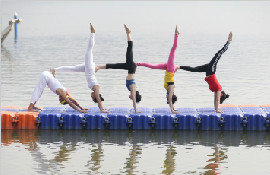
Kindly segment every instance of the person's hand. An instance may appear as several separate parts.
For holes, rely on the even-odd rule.
[[[233,35],[231,31],[228,37],[228,42],[231,42],[232,41],[232,37]]]
[[[140,111],[137,109],[136,108],[135,113],[141,113],[141,111]]]
[[[124,24],[125,29],[127,34],[131,33],[130,29]]]
[[[174,110],[171,112],[174,114],[178,114],[180,113]]]
[[[80,113],[88,113],[88,111],[86,110],[79,110]]]
[[[50,71],[54,77],[55,79],[55,69],[53,68],[51,68]]]
[[[100,112],[103,113],[109,113],[109,110],[105,109],[107,110],[103,109],[101,109]]]
[[[225,113],[219,109],[215,111],[218,113]]]
[[[178,28],[176,24],[175,34],[179,35],[180,33],[178,30]]]
[[[81,107],[81,110],[88,110],[88,108],[85,108]]]

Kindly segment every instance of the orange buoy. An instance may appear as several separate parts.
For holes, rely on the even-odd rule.
[[[16,127],[18,129],[38,129],[38,124],[39,122],[37,121],[38,117],[38,113],[36,112],[19,112],[14,115],[16,116],[18,121]]]
[[[231,104],[220,104],[219,107],[239,107],[237,105]]]
[[[249,104],[245,105],[238,105],[238,107],[259,107],[259,105]]]
[[[266,104],[264,105],[260,105],[260,107],[270,107],[270,104]]]
[[[16,123],[18,122],[16,116],[15,117],[16,112],[10,111],[2,111],[1,114],[1,129],[16,129]]]

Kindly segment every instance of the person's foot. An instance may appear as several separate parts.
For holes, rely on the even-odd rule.
[[[232,33],[231,31],[228,37],[228,41],[231,42],[232,40]]]
[[[53,68],[51,68],[50,71],[55,78],[55,69]]]
[[[180,33],[178,30],[178,28],[176,24],[175,34],[179,35]]]
[[[177,72],[178,69],[180,69],[180,66],[175,66],[175,68],[174,72]]]
[[[130,34],[131,32],[129,28],[124,24],[125,29],[127,34]]]
[[[95,74],[99,69],[99,67],[97,66],[95,66]]]
[[[42,110],[42,108],[34,106],[33,109],[38,110]]]
[[[92,24],[90,22],[90,25],[91,33],[95,33],[95,30]]]

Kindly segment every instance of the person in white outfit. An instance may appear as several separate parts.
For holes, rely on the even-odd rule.
[[[95,74],[97,67],[93,61],[93,55],[92,51],[95,44],[95,30],[91,23],[90,22],[90,26],[91,32],[88,47],[85,56],[85,63],[80,64],[75,66],[62,66],[57,68],[51,69],[52,74],[55,75],[55,72],[85,72],[85,77],[88,83],[88,87],[94,92],[91,93],[91,97],[94,102],[97,103],[99,108],[102,113],[107,113],[108,111],[103,108],[102,101],[104,101],[104,100],[99,92],[99,86],[95,76]]]
[[[57,80],[53,74],[47,71],[43,71],[37,84],[32,95],[28,109],[28,111],[36,111],[42,109],[40,108],[35,106],[36,103],[41,96],[45,88],[48,86],[52,92],[59,96],[59,100],[61,104],[68,104],[73,108],[78,111],[83,113],[87,113],[87,109],[86,108],[82,108],[76,100],[72,97],[71,96],[63,85]]]

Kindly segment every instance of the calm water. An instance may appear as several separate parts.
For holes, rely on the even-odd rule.
[[[269,1],[257,2],[121,2],[86,2],[60,1],[54,2],[40,1],[36,2],[30,1],[2,1],[1,20],[2,31],[16,10],[23,21],[19,26],[19,38],[15,43],[13,31],[1,47],[1,106],[28,106],[30,98],[41,72],[50,68],[65,65],[75,65],[83,62],[88,40],[89,29],[88,22],[93,22],[96,28],[96,44],[94,50],[94,60],[96,64],[123,62],[125,58],[126,45],[126,36],[122,25],[126,23],[131,28],[134,41],[134,62],[148,62],[155,63],[166,62],[172,45],[174,28],[177,23],[181,32],[175,60],[176,65],[188,65],[195,66],[207,63],[225,43],[229,32],[233,31],[234,35],[232,43],[219,61],[216,74],[224,90],[232,96],[223,103],[230,104],[269,104],[270,94],[269,90],[270,44]],[[270,174],[270,167],[269,133],[211,132],[111,132],[95,131],[91,132],[69,131],[2,131],[1,148],[1,174],[14,174],[18,172],[28,174],[76,174],[80,173],[105,174],[211,174],[215,172],[223,174]],[[203,73],[194,73],[178,71],[175,77],[175,93],[179,99],[175,107],[213,107],[213,93],[209,91]],[[138,89],[143,97],[138,107],[167,107],[163,85],[164,72],[160,70],[154,70],[138,67],[136,74],[136,81]],[[132,107],[132,103],[128,98],[129,93],[126,89],[125,82],[126,71],[120,70],[101,70],[96,76],[101,88],[101,92],[105,98],[104,107]],[[84,73],[61,73],[56,76],[82,106],[88,107],[96,105],[90,100],[90,91],[85,80]],[[36,106],[59,106],[57,96],[46,89]]]
[[[270,174],[269,162],[270,150],[270,137],[269,133],[261,132],[223,132],[167,131],[31,131],[12,131],[4,130],[2,133],[2,165],[1,170],[3,174],[22,172],[26,174],[134,174],[235,174]],[[16,168],[10,168],[15,166],[16,164]]]

